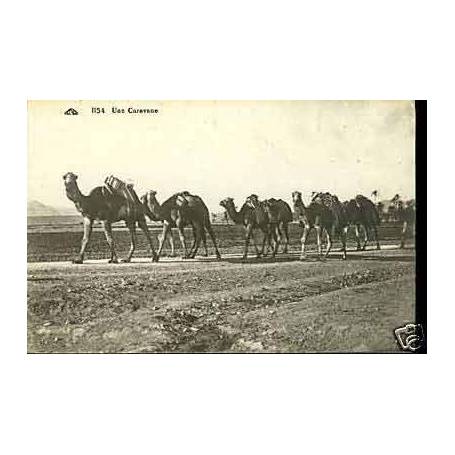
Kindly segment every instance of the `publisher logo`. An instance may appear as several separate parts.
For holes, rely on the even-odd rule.
[[[78,111],[73,108],[70,108],[63,113],[66,115],[77,115],[79,114]]]
[[[423,329],[421,324],[406,324],[405,326],[395,329],[395,335],[400,346],[402,350],[407,350],[412,352],[416,351],[422,347],[424,342],[424,338]]]

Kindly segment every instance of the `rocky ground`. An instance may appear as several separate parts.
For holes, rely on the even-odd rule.
[[[227,255],[220,263],[210,259],[189,260],[164,259],[157,264],[139,259],[130,264],[109,265],[102,261],[90,261],[82,265],[74,265],[67,262],[28,263],[28,352],[78,353],[105,352],[112,353],[189,352],[399,352],[393,329],[415,319],[415,250],[388,248],[380,251],[350,252],[348,261],[342,261],[336,252],[328,261],[317,261],[314,256],[305,262],[298,261],[298,254],[282,255],[274,261],[267,259],[242,261],[237,255]]]

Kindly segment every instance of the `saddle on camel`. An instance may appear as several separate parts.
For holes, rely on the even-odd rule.
[[[127,217],[135,218],[137,215],[137,211],[140,206],[141,208],[141,203],[135,191],[132,183],[126,183],[117,177],[111,175],[105,178],[104,184],[109,193],[123,197],[126,201]]]

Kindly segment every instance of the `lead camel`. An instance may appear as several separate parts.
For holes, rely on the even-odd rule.
[[[87,195],[82,194],[78,186],[77,181],[78,176],[72,172],[68,172],[63,177],[67,197],[75,204],[76,208],[83,216],[84,229],[84,233],[79,254],[72,262],[79,264],[83,263],[85,251],[90,239],[91,234],[94,221],[98,220],[102,222],[105,234],[110,250],[111,256],[108,263],[117,263],[118,259],[112,234],[112,223],[124,220],[130,233],[131,243],[130,249],[127,257],[121,262],[130,262],[136,246],[136,222],[143,231],[148,241],[152,255],[152,260],[157,261],[158,257],[154,249],[151,237],[146,224],[143,207],[134,191],[130,187],[130,191],[135,199],[133,203],[129,202],[126,198],[116,193],[111,191],[105,186],[100,186],[96,187]]]

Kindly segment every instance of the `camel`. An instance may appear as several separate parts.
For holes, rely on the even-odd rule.
[[[318,257],[322,258],[322,241],[321,234],[325,230],[327,238],[327,248],[323,259],[327,258],[332,246],[332,238],[336,232],[339,234],[342,242],[342,259],[346,260],[346,243],[347,221],[346,214],[342,205],[336,196],[326,193],[319,193],[313,192],[312,196],[312,200],[309,206],[305,208],[300,191],[293,191],[292,196],[294,205],[294,209],[301,224],[304,228],[301,240],[302,246],[300,259],[305,261],[306,257],[305,248],[307,236],[310,230],[314,227],[317,235]]]
[[[306,244],[307,236],[313,227],[316,231],[318,251],[318,258],[322,258],[322,241],[321,236],[322,232],[326,232],[327,238],[327,249],[324,257],[327,258],[332,246],[332,234],[334,221],[334,217],[330,210],[322,205],[313,202],[307,207],[304,205],[301,192],[297,191],[293,191],[292,197],[294,208],[297,218],[303,229],[301,240],[301,249],[300,260],[306,260]],[[313,193],[314,197],[317,193]]]
[[[114,241],[112,234],[112,223],[123,220],[128,228],[131,239],[131,244],[129,252],[127,256],[122,262],[130,262],[136,246],[136,222],[143,231],[148,241],[152,255],[152,261],[159,261],[154,249],[151,237],[146,224],[143,207],[131,186],[127,187],[135,202],[129,201],[118,193],[112,191],[105,186],[99,186],[93,189],[87,196],[82,194],[78,187],[77,180],[78,176],[72,172],[68,172],[63,177],[67,197],[74,203],[78,211],[82,214],[84,222],[84,233],[80,251],[78,257],[72,261],[78,264],[83,263],[85,251],[90,238],[94,221],[99,220],[102,222],[105,234],[110,250],[111,256],[108,262],[113,264],[118,262]]]
[[[415,236],[415,226],[416,212],[415,199],[410,199],[412,200],[407,201],[403,209],[400,214],[400,221],[403,223],[402,228],[400,243],[400,248],[404,248],[408,230],[412,228]]]
[[[408,231],[412,228],[415,229],[415,214],[416,210],[415,205],[415,201],[413,198],[405,203],[401,200],[400,196],[397,193],[391,201],[391,205],[388,211],[392,211],[396,220],[401,223],[402,223],[402,227],[400,237],[400,247],[402,250],[405,246],[405,243]]]
[[[255,208],[253,208],[249,202],[245,202],[239,211],[237,213],[233,198],[229,197],[222,200],[220,204],[226,211],[234,223],[245,227],[245,243],[243,259],[247,259],[250,239],[252,239],[256,253],[256,257],[259,258],[264,255],[265,244],[270,241],[270,230],[268,214],[262,206]],[[261,250],[258,249],[253,232],[256,229],[260,229],[264,234],[262,246]],[[273,231],[272,236],[276,238]],[[274,256],[274,252],[272,252],[272,257]]]
[[[276,253],[284,233],[283,253],[288,253],[289,235],[288,225],[293,219],[293,217],[291,209],[287,203],[281,199],[270,198],[261,202],[256,195],[251,195],[247,200],[250,205],[254,208],[260,207],[261,203],[268,216],[271,229],[275,230],[275,235],[277,239],[277,243],[274,248]]]
[[[166,200],[163,204],[159,204],[156,198],[156,191],[150,190],[140,199],[145,210],[145,214],[153,221],[163,221],[163,231],[159,239],[158,258],[160,255],[165,241],[173,226],[178,228],[180,241],[184,252],[183,258],[194,258],[202,240],[205,251],[205,256],[209,256],[206,244],[206,229],[210,236],[214,246],[217,259],[221,259],[212,226],[210,220],[210,215],[207,207],[201,198],[186,191],[175,194]],[[186,246],[184,234],[184,227],[190,225],[193,229],[194,241],[189,253]]]
[[[373,232],[376,244],[376,248],[380,249],[379,241],[378,240],[377,227],[380,223],[380,220],[378,212],[374,203],[363,195],[357,195],[355,198],[344,202],[343,204],[349,225],[354,226],[355,230],[357,245],[357,250],[365,250],[371,232]],[[362,247],[360,243],[360,226],[362,226],[364,231],[364,242]]]
[[[399,194],[395,194],[395,196],[391,199],[389,203],[387,213],[389,223],[390,222],[400,222],[400,214],[404,208],[404,204]]]

